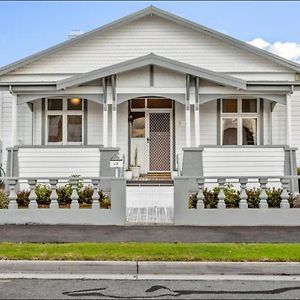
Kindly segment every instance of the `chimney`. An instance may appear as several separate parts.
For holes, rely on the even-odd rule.
[[[83,34],[83,32],[79,29],[72,29],[69,34],[68,37],[68,39],[71,39],[79,36]]]

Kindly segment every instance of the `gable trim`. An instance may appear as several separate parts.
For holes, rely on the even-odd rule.
[[[198,77],[204,78],[224,85],[233,87],[241,89],[246,89],[246,81],[241,79],[236,78],[228,75],[219,73],[209,70],[188,64],[179,61],[156,55],[157,54],[150,53],[150,54],[133,59],[89,72],[73,76],[72,77],[57,81],[57,89],[62,89],[78,85],[94,80],[115,74],[135,69],[149,65],[156,65],[164,68],[169,69],[186,74],[189,74]]]

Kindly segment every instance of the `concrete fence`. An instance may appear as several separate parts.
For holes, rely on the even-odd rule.
[[[0,209],[0,224],[24,224],[28,223],[39,224],[70,224],[93,225],[124,225],[126,220],[126,183],[124,178],[81,178],[77,177],[63,178],[17,178],[12,177],[4,179],[9,192],[9,202],[8,209]],[[38,183],[47,184],[51,190],[50,201],[49,208],[38,208],[37,197],[35,190]],[[93,190],[92,203],[90,208],[81,208],[78,201],[79,197],[78,192],[78,182],[85,186],[90,186]],[[70,208],[59,208],[57,188],[68,183],[72,190],[71,201]],[[27,209],[18,209],[16,190],[22,190],[25,189],[30,189],[29,200],[29,204]],[[99,191],[103,191],[110,196],[111,208],[105,209],[100,207],[99,196]]]
[[[216,226],[300,226],[300,209],[290,208],[289,198],[290,196],[289,192],[291,179],[296,179],[289,176],[284,177],[241,177],[237,178],[213,177],[176,177],[174,181],[174,225],[181,225]],[[238,190],[240,199],[238,208],[226,208],[224,188],[229,183],[236,188],[239,186]],[[212,185],[219,188],[217,208],[205,208],[205,198],[203,192],[206,186],[212,188]],[[266,191],[268,187],[282,188],[280,208],[269,208],[267,200],[268,197]],[[246,189],[250,187],[259,187],[259,208],[249,208],[248,206]],[[197,193],[197,201],[196,208],[189,208],[190,195]]]

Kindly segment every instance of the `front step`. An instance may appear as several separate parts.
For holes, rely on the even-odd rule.
[[[127,186],[174,186],[174,181],[170,179],[164,179],[166,180],[159,179],[155,179],[141,180],[137,179],[135,180],[131,180],[126,182]]]
[[[129,181],[127,181],[127,186],[174,186],[174,182],[171,178],[171,173],[169,172],[165,172],[161,173],[157,172],[152,172],[138,178],[135,178]]]

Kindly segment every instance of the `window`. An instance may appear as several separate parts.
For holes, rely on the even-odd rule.
[[[258,99],[222,99],[221,118],[221,129],[222,145],[258,145],[258,136],[259,114],[259,103]]]
[[[131,128],[131,137],[134,138],[140,138],[140,137],[144,138],[145,136],[145,112],[133,112],[130,114]]]
[[[47,134],[47,144],[82,144],[83,138],[83,100],[79,98],[72,98],[68,99],[64,98],[62,99],[47,99],[47,108],[46,112],[47,124],[46,128]]]

